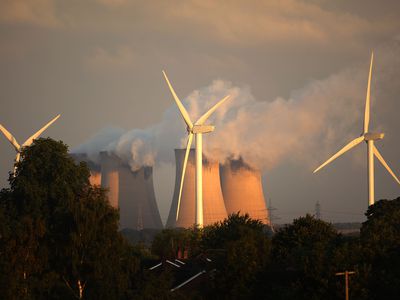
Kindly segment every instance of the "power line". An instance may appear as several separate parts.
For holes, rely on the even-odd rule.
[[[349,271],[345,270],[347,271],[335,273],[336,276],[345,276],[345,299],[348,300],[349,300],[349,275],[352,275],[356,273],[353,271]]]
[[[274,227],[275,221],[281,219],[273,212],[277,210],[276,208],[272,206],[272,198],[270,198],[268,202],[269,202],[268,211],[269,218],[270,222],[270,224],[272,231],[274,231]]]
[[[321,218],[321,206],[319,202],[320,201],[317,201],[315,207],[315,214],[316,218],[320,220]]]
[[[364,214],[362,213],[354,213],[350,212],[336,211],[331,211],[323,210],[323,212],[336,214],[351,215],[364,216]]]

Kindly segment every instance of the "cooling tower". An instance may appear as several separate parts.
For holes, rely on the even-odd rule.
[[[121,165],[119,168],[119,197],[120,219],[120,228],[129,228],[139,230],[146,228],[162,229],[163,227],[155,197],[153,182],[152,167],[143,167],[133,173],[128,165]]]
[[[83,161],[86,162],[90,171],[90,175],[89,180],[91,185],[96,185],[100,186],[101,184],[101,169],[100,165],[96,164],[88,159],[86,153],[71,153],[70,155],[74,160],[77,164]]]
[[[174,193],[167,223],[167,227],[183,227],[185,228],[193,226],[195,222],[195,150],[191,148],[186,170],[182,192],[179,216],[178,220],[176,222],[176,211],[179,193],[185,150],[186,149],[175,149],[176,167],[176,176]],[[206,159],[205,160],[203,155],[203,198],[204,220],[204,225],[206,226],[225,219],[227,215],[223,199],[220,183],[220,179],[219,166],[218,162],[213,162]]]
[[[270,222],[262,187],[260,171],[250,167],[241,159],[237,160],[230,160],[220,167],[221,175],[221,186],[226,208],[228,214],[236,213],[240,211],[241,215],[247,213],[251,218],[260,220],[265,224],[269,225]]]
[[[101,187],[108,189],[108,193],[107,193],[110,205],[115,208],[118,208],[119,186],[119,171],[120,161],[115,155],[109,154],[105,151],[100,152],[101,166]]]

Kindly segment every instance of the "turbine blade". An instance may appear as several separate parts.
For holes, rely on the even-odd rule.
[[[163,74],[171,92],[176,103],[178,107],[185,122],[189,128],[190,130],[193,126],[188,113],[184,107],[182,103],[179,99],[174,90],[165,72],[166,71],[162,71]]]
[[[176,216],[176,221],[178,220],[180,207],[181,197],[184,180],[187,163],[189,155],[192,142],[193,138],[193,134],[191,133],[189,133],[188,138],[186,150],[183,164],[181,180],[180,185],[178,200]]]
[[[384,159],[378,150],[374,144],[374,146],[373,151],[375,155],[381,163],[387,170],[397,182],[398,183],[400,184],[400,182],[396,175],[394,173],[385,161]]]
[[[312,172],[315,173],[328,164],[337,158],[360,143],[364,140],[364,136],[363,136],[356,138],[346,145],[340,150],[325,162]]]
[[[19,152],[17,152],[15,160],[16,164],[17,163],[20,161],[21,153]]]
[[[21,153],[18,151],[16,156],[13,170],[13,176],[17,175],[16,174],[17,168],[17,163],[20,161]]]
[[[53,123],[60,117],[60,114],[59,114],[43,127],[38,131],[30,137],[23,143],[23,147],[31,145],[34,139],[38,138],[41,134],[44,131]]]
[[[365,111],[364,120],[364,134],[368,132],[369,127],[370,115],[370,98],[371,80],[372,76],[373,58],[373,53],[372,51],[371,58],[370,67],[368,81],[366,99]]]
[[[231,96],[229,95],[228,95],[221,100],[204,114],[197,120],[195,124],[198,125],[203,125],[204,123],[215,110]]]
[[[15,149],[18,152],[20,148],[20,146],[13,135],[4,127],[0,124],[0,130]]]

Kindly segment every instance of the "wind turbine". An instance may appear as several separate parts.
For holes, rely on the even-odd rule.
[[[365,110],[364,119],[364,125],[363,132],[359,137],[355,139],[350,142],[320,166],[312,172],[315,173],[328,164],[337,158],[363,141],[367,143],[368,172],[368,186],[369,206],[374,204],[374,154],[381,163],[399,184],[400,184],[399,180],[383,158],[382,156],[374,144],[375,141],[383,139],[384,133],[369,132],[370,110],[370,92],[372,72],[373,60],[373,52],[371,58],[367,89]]]
[[[15,165],[16,163],[20,162],[20,157],[23,146],[24,147],[30,146],[36,138],[38,138],[41,134],[44,131],[61,116],[59,114],[48,123],[44,126],[38,131],[27,139],[22,145],[20,145],[12,134],[4,127],[0,124],[0,130],[11,144],[17,152],[15,160]],[[16,169],[16,164],[14,168],[13,174],[15,175]]]
[[[195,149],[196,163],[195,167],[196,171],[195,174],[196,210],[195,224],[201,228],[203,225],[203,210],[202,187],[202,135],[214,131],[215,127],[210,125],[204,125],[205,122],[218,107],[231,96],[226,96],[204,114],[193,124],[188,113],[179,99],[176,94],[165,72],[162,71],[174,99],[187,126],[188,137],[186,150],[183,165],[180,187],[177,207],[176,220],[178,220],[180,205],[182,191],[186,167],[191,146],[194,135],[195,137]]]

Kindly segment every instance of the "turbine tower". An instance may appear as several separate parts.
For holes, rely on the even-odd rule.
[[[364,119],[364,125],[363,132],[361,136],[351,141],[335,154],[315,170],[313,173],[315,173],[328,164],[337,158],[363,141],[367,143],[368,176],[368,196],[369,206],[374,204],[374,154],[382,164],[398,183],[400,184],[399,180],[391,169],[385,161],[380,153],[374,144],[375,141],[383,139],[385,133],[375,133],[369,131],[370,111],[370,93],[372,72],[373,60],[373,54],[372,52],[370,66],[367,89],[365,110]]]
[[[204,114],[193,124],[188,113],[179,99],[176,94],[165,72],[163,70],[163,74],[175,101],[187,126],[188,137],[187,144],[183,166],[178,200],[176,218],[177,221],[179,216],[180,203],[186,167],[192,142],[194,135],[195,137],[195,149],[196,163],[195,167],[196,171],[195,176],[196,213],[195,224],[201,228],[203,225],[203,210],[202,187],[202,134],[213,132],[216,127],[209,125],[204,125],[205,122],[218,107],[231,96],[226,96]]]
[[[193,226],[196,211],[195,206],[195,184],[196,164],[195,149],[190,149],[185,174],[185,180],[182,188],[179,214],[179,218],[176,217],[178,201],[183,165],[186,149],[175,149],[176,169],[175,186],[170,209],[166,225],[167,228],[189,228]],[[220,178],[220,171],[219,162],[203,156],[202,186],[203,200],[203,225],[205,226],[220,222],[227,218],[227,212],[225,206]]]
[[[0,130],[11,144],[17,152],[15,160],[15,165],[16,163],[20,162],[20,157],[23,146],[24,147],[30,146],[33,142],[36,139],[53,123],[60,117],[60,114],[59,114],[44,126],[38,131],[27,139],[22,145],[20,145],[12,134],[5,128],[0,124]],[[16,164],[14,167],[13,175],[14,174],[15,175],[16,170]]]

